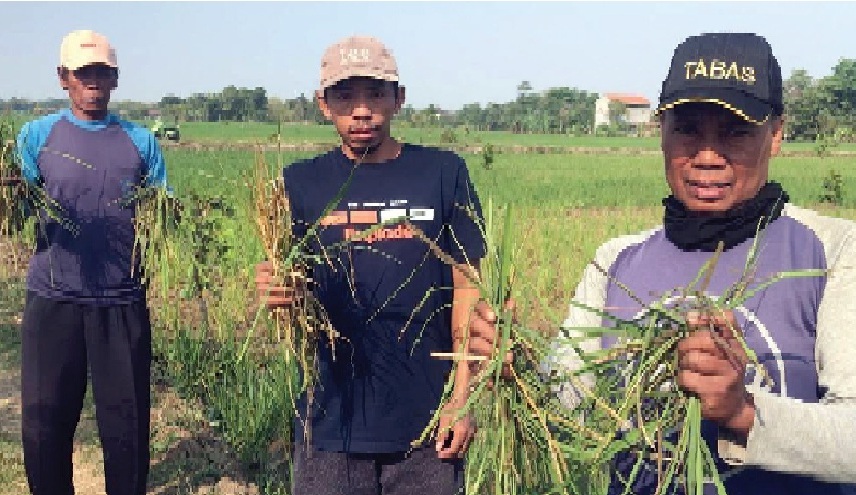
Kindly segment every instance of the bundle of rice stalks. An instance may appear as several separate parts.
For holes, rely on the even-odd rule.
[[[756,277],[758,236],[741,275],[736,283],[718,297],[707,294],[708,284],[716,268],[722,245],[701,269],[691,284],[645,306],[640,316],[632,320],[620,320],[599,309],[577,305],[613,321],[614,326],[588,329],[573,329],[580,335],[565,343],[573,348],[584,364],[570,379],[584,398],[574,414],[587,431],[596,432],[595,436],[580,436],[571,447],[573,457],[593,471],[604,473],[617,468],[616,478],[625,486],[625,493],[632,493],[634,483],[644,470],[656,470],[656,494],[672,493],[676,486],[689,495],[702,495],[705,484],[713,484],[720,495],[726,492],[712,453],[702,436],[701,404],[698,398],[683,391],[677,385],[678,367],[677,344],[694,330],[687,322],[688,311],[715,318],[741,306],[751,297],[772,284],[787,278],[825,275],[823,270],[804,270],[781,273],[760,281]],[[709,326],[715,341],[736,363],[739,358],[725,340],[730,337],[737,340],[754,368],[763,374],[764,369],[738,329]],[[617,344],[595,351],[585,351],[582,342],[605,335],[617,338]],[[585,387],[582,378],[595,377],[594,387]],[[620,466],[613,465],[612,461],[618,453],[625,457]],[[619,281],[613,282],[628,291]]]
[[[34,246],[35,218],[53,219],[71,233],[76,234],[79,229],[69,218],[69,216],[59,204],[49,196],[41,185],[29,184],[22,176],[15,145],[15,130],[11,121],[0,121],[0,237],[15,247],[7,252],[30,251]],[[4,269],[8,267],[15,271],[20,271],[24,262],[18,255],[2,260]]]
[[[273,286],[285,288],[292,304],[274,309],[270,312],[274,327],[274,342],[279,346],[287,363],[291,363],[299,368],[300,377],[297,390],[291,390],[290,395],[296,399],[306,393],[306,410],[296,412],[305,424],[304,430],[307,442],[311,439],[310,414],[317,377],[318,346],[322,340],[330,345],[335,357],[335,344],[339,335],[331,323],[325,309],[314,296],[306,267],[311,262],[304,253],[305,238],[297,240],[292,237],[290,207],[282,175],[272,176],[263,154],[257,152],[252,180],[250,185],[256,228],[267,259],[271,263],[274,281]],[[239,360],[243,357],[250,342],[251,331],[239,356]],[[307,236],[314,236],[314,227]]]
[[[21,231],[27,216],[25,211],[26,187],[21,177],[20,170],[15,159],[15,145],[12,139],[14,130],[9,122],[0,122],[0,236],[9,237]]]
[[[512,292],[516,256],[519,250],[511,236],[511,208],[507,206],[501,214],[488,201],[482,231],[487,250],[478,275],[470,280],[479,289],[482,298],[498,311],[498,346],[492,360],[477,360],[463,352],[447,356],[438,353],[436,357],[452,357],[456,366],[468,366],[477,361],[477,370],[471,375],[470,392],[466,404],[458,410],[458,418],[468,413],[475,420],[478,430],[466,454],[465,487],[467,493],[499,495],[565,493],[577,492],[577,475],[563,445],[577,433],[578,427],[552,390],[553,385],[542,373],[542,365],[551,353],[551,337],[515,318],[505,304]],[[454,376],[452,372],[444,393],[443,403],[414,445],[420,445],[435,434],[445,406],[451,402]],[[415,227],[410,226],[441,260],[452,266],[456,263]],[[504,358],[510,350],[514,356],[509,376],[503,377]],[[515,287],[515,296],[522,292]]]
[[[173,285],[178,258],[178,241],[177,236],[181,220],[182,206],[179,200],[166,189],[158,187],[139,187],[130,199],[135,209],[134,226],[135,233],[134,260],[138,262],[131,267],[135,274],[139,274],[145,286],[150,290],[159,288],[161,297],[166,300]]]

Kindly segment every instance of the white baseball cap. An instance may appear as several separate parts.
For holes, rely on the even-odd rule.
[[[70,70],[76,70],[87,65],[98,64],[103,64],[114,68],[118,68],[116,53],[106,37],[96,32],[89,30],[77,30],[68,34],[63,38],[60,50],[60,65]]]

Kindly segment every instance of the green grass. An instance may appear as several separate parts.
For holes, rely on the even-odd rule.
[[[659,138],[583,136],[574,136],[555,134],[517,134],[507,131],[467,131],[463,128],[452,129],[455,139],[453,144],[477,146],[485,144],[532,147],[541,146],[594,148],[635,148],[657,151],[660,146]],[[186,122],[180,124],[182,141],[201,142],[211,141],[222,142],[271,142],[272,137],[277,133],[278,127],[276,123],[245,122]],[[281,140],[285,143],[321,143],[326,144],[339,142],[333,125],[283,123],[281,129]],[[418,144],[434,144],[449,143],[442,137],[445,128],[413,128],[403,124],[394,124],[392,134],[406,141]],[[784,151],[814,152],[816,144],[809,142],[786,142],[783,147]],[[843,143],[829,149],[833,151],[856,151],[856,143]]]

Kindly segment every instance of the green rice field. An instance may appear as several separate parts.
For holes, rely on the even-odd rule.
[[[170,267],[158,275],[149,300],[155,325],[154,403],[163,416],[153,416],[153,467],[149,493],[194,494],[227,478],[249,491],[221,491],[225,493],[288,494],[291,395],[288,383],[296,371],[280,358],[252,296],[253,266],[264,258],[253,221],[250,177],[256,157],[251,151],[202,151],[169,147],[165,151],[170,185],[185,205],[194,205],[195,217],[175,240],[178,255]],[[661,199],[668,193],[659,154],[605,153],[597,154],[498,154],[488,169],[481,154],[464,155],[483,206],[513,205],[512,240],[521,250],[517,278],[526,281],[512,294],[529,300],[526,314],[550,331],[561,321],[583,268],[601,243],[612,237],[652,227],[661,223]],[[830,215],[856,219],[856,157],[782,157],[771,161],[771,178],[781,182],[795,204],[819,209]],[[516,135],[509,133],[466,133],[458,130],[459,143],[480,144],[658,149],[658,139]],[[15,316],[23,303],[22,272],[1,271],[0,373],[12,373],[20,363]],[[276,124],[240,123],[203,124],[183,123],[182,141],[264,141],[277,132]],[[24,482],[19,443],[13,431],[0,427],[0,495],[19,493]],[[282,139],[286,142],[334,143],[337,137],[331,126],[282,125]],[[832,170],[841,175],[844,194],[840,205],[819,204],[825,178]],[[439,143],[441,130],[395,129],[394,134],[412,143]],[[270,167],[276,170],[312,153],[267,151],[264,156]],[[187,441],[220,441],[218,461],[191,461],[210,452],[188,445]],[[12,405],[16,391],[0,388],[0,414],[16,414]],[[812,150],[811,144],[788,144],[786,149]],[[82,442],[96,451],[97,438]],[[856,149],[856,144],[835,149]]]

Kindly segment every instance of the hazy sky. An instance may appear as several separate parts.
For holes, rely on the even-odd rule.
[[[106,34],[116,47],[122,76],[114,100],[156,101],[168,93],[189,97],[190,93],[217,91],[228,85],[266,88],[270,96],[291,97],[316,89],[320,57],[327,45],[351,34],[375,35],[387,44],[396,56],[409,102],[420,108],[432,102],[453,110],[468,102],[504,102],[515,98],[517,83],[528,79],[537,91],[556,86],[569,86],[595,92],[636,92],[655,100],[675,46],[687,36],[712,31],[753,31],[768,38],[786,76],[795,68],[804,68],[815,77],[826,76],[841,57],[856,58],[856,2],[686,2],[258,2],[0,2],[0,98],[19,97],[37,98],[64,97],[54,75],[61,39],[69,30],[89,28]]]

